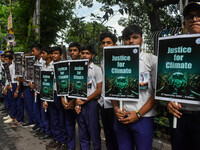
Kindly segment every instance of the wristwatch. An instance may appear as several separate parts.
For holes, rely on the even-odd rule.
[[[136,111],[136,114],[139,119],[141,118],[141,116],[139,112],[140,111]]]
[[[15,92],[18,94],[19,94],[19,91],[16,90]]]

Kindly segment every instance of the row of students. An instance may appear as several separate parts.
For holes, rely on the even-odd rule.
[[[148,89],[140,90],[140,96],[142,99],[138,102],[124,102],[124,106],[122,112],[119,108],[118,101],[106,101],[103,99],[102,86],[103,82],[102,77],[103,73],[101,68],[92,62],[95,52],[91,46],[83,46],[81,49],[77,43],[72,43],[69,47],[69,52],[72,59],[84,59],[89,59],[88,70],[88,75],[87,100],[75,99],[67,99],[67,101],[63,98],[56,96],[56,86],[54,86],[54,102],[44,102],[40,100],[40,94],[35,95],[38,100],[34,101],[33,84],[29,81],[29,93],[31,96],[31,101],[26,104],[33,108],[27,111],[28,120],[28,124],[24,124],[23,126],[29,125],[34,123],[35,125],[32,131],[33,132],[37,131],[36,135],[41,139],[47,138],[52,136],[53,140],[45,147],[48,149],[54,148],[61,149],[67,149],[65,148],[75,149],[75,117],[78,123],[79,139],[81,149],[86,150],[90,149],[90,141],[92,141],[94,150],[100,150],[101,148],[100,128],[99,119],[99,107],[100,109],[106,140],[106,145],[107,149],[134,149],[134,145],[138,149],[143,149],[147,150],[152,148],[153,130],[153,117],[155,114],[154,107],[156,103],[154,99],[154,80],[157,57],[141,51],[140,60],[140,64],[141,72],[149,72],[150,78]],[[53,62],[57,62],[61,60],[62,56],[62,50],[58,47],[49,48],[49,47],[42,48],[38,43],[32,46],[32,54],[36,59],[36,64],[41,64],[43,70],[50,71],[54,70]],[[142,29],[138,26],[132,25],[123,29],[123,35],[122,35],[125,45],[142,45]],[[111,33],[103,33],[101,36],[101,41],[102,49],[106,46],[116,46],[117,37]],[[47,108],[48,112],[44,112]],[[26,87],[24,91],[26,93]]]
[[[157,102],[154,97],[157,57],[151,54],[146,54],[141,49],[139,62],[140,68],[140,73],[147,73],[149,75],[148,88],[144,89],[140,89],[140,102],[124,102],[122,111],[120,110],[118,101],[105,101],[102,97],[99,98],[102,93],[102,70],[97,65],[93,64],[92,60],[94,57],[94,50],[89,46],[84,46],[81,50],[78,43],[73,43],[69,48],[70,56],[74,59],[79,59],[79,52],[82,59],[89,59],[88,72],[88,83],[92,83],[88,87],[88,97],[86,101],[79,99],[67,99],[66,102],[64,97],[58,98],[55,93],[54,102],[44,103],[38,105],[41,116],[42,124],[41,126],[39,122],[38,125],[42,131],[42,126],[46,134],[52,134],[54,140],[47,145],[47,148],[65,148],[66,144],[71,149],[75,149],[75,118],[77,119],[79,131],[79,140],[81,149],[90,149],[90,140],[92,140],[93,148],[97,150],[101,150],[101,145],[99,119],[99,106],[102,117],[106,139],[106,143],[107,149],[131,150],[135,148],[138,150],[152,150],[153,130],[153,117],[156,113],[154,108]],[[199,149],[198,137],[199,133],[199,127],[197,126],[199,123],[199,114],[198,107],[195,111],[185,108],[182,111],[181,104],[176,106],[172,101],[168,105],[169,112],[175,116],[179,117],[177,129],[171,129],[172,145],[172,149],[176,150],[179,149]],[[193,2],[188,4],[184,10],[184,23],[189,33],[200,33],[200,29],[199,25],[200,21],[200,3]],[[123,31],[122,36],[125,45],[142,45],[143,41],[142,36],[142,29],[136,25],[127,26]],[[32,54],[36,56],[38,63],[41,59],[42,56],[45,61],[42,69],[52,69],[51,63],[52,59],[59,62],[61,53],[58,54],[50,54],[49,49],[44,47],[42,54],[40,50],[37,54],[37,48],[33,47],[32,50]],[[105,33],[100,36],[102,48],[105,46],[112,46],[116,45],[116,37],[110,33]],[[67,141],[62,142],[61,125],[62,127],[61,121],[65,122],[65,131],[64,131]],[[16,89],[13,96],[18,94],[19,88]],[[197,137],[194,141],[187,138],[193,139],[192,136]],[[5,91],[11,89],[8,85]],[[188,125],[189,121],[194,123]],[[48,108],[48,112],[43,111]],[[187,126],[182,128],[182,124]],[[56,47],[55,51],[59,51]],[[39,103],[39,95],[37,95]],[[31,83],[28,84],[32,87]],[[62,107],[60,107],[62,102]]]

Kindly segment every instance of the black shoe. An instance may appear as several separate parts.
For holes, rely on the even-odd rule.
[[[58,148],[60,145],[58,141],[53,140],[48,144],[46,145],[46,149]]]
[[[38,139],[42,140],[47,139],[51,139],[52,137],[53,136],[46,134],[44,134],[38,137],[40,138]]]
[[[40,130],[36,131],[34,135],[36,137],[38,137],[44,134],[44,130],[43,132],[40,128]]]
[[[39,127],[35,126],[31,129],[31,133],[35,133],[39,131],[41,129]]]
[[[23,128],[32,127],[35,125],[32,123],[24,123],[24,125],[23,123],[21,127]]]
[[[31,131],[35,130],[39,127],[36,125],[35,125],[31,128]]]

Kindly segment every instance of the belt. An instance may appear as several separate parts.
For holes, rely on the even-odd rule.
[[[194,111],[186,110],[182,110],[180,111],[184,114],[193,115],[200,115],[200,111]]]

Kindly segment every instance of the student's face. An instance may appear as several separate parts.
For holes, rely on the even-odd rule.
[[[143,41],[141,35],[139,34],[133,34],[131,35],[127,38],[124,40],[124,44],[127,45],[142,45]]]
[[[51,54],[46,53],[48,52],[43,51],[41,56],[43,60],[47,60],[50,56]]]
[[[109,37],[104,38],[101,42],[101,46],[103,50],[105,48],[103,47],[109,46],[113,46],[117,44],[114,44],[111,38]]]
[[[91,62],[94,56],[94,54],[93,54],[88,50],[84,50],[82,51],[81,52],[81,58],[84,59],[89,59],[89,62]]]
[[[71,56],[72,60],[79,59],[80,55],[79,49],[76,47],[70,47],[69,50],[70,58]]]
[[[33,47],[32,49],[32,53],[31,54],[37,58],[38,58],[40,54],[40,50],[37,50],[37,49]]]
[[[59,51],[55,51],[53,52],[52,53],[52,60],[55,62],[60,61],[62,57],[62,54],[61,56]]]
[[[4,62],[4,57],[1,57],[1,61]]]
[[[200,10],[194,10],[190,12],[189,11],[188,15],[185,16],[185,18],[184,25],[189,33],[192,34],[200,33]]]
[[[9,57],[5,57],[4,60],[4,62],[7,62],[9,66],[12,62],[13,61],[8,58]]]

